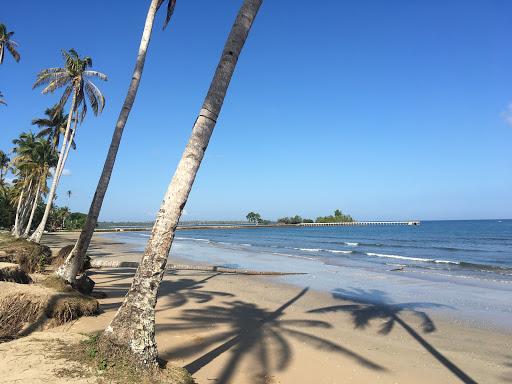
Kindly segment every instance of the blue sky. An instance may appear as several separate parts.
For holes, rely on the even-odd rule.
[[[359,219],[429,219],[512,218],[512,122],[507,123],[507,108],[512,102],[512,50],[510,46],[512,3],[506,0],[394,1],[267,1],[263,5],[239,61],[215,131],[186,208],[184,219],[241,219],[252,209],[271,219],[287,215],[315,217],[339,208]],[[0,109],[0,148],[7,151],[14,136],[31,128],[30,122],[58,99],[59,94],[44,96],[30,88],[39,69],[61,65],[60,49],[75,48],[80,54],[92,56],[95,68],[109,75],[108,83],[98,83],[107,99],[105,111],[99,118],[90,114],[77,134],[78,151],[71,153],[66,167],[71,174],[61,179],[58,203],[77,211],[87,211],[129,81],[149,1],[129,1],[123,8],[115,1],[89,0],[86,6],[59,0],[48,2],[33,0],[3,3],[1,21],[14,31],[22,58],[18,65],[8,56],[0,69],[0,88],[9,105]],[[163,13],[158,16],[139,93],[128,123],[100,220],[152,220],[180,157],[214,71],[220,53],[241,1],[178,1],[174,17],[165,33],[161,29]],[[64,192],[70,189],[74,193],[69,199]]]

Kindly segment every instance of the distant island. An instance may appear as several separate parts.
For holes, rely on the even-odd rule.
[[[306,218],[302,218],[299,214],[292,217],[284,217],[277,219],[277,224],[282,224],[289,225],[305,223],[327,223],[348,222],[352,222],[355,220],[349,215],[343,214],[341,210],[337,209],[334,211],[334,215],[325,216],[321,216],[317,217],[315,221],[311,219]],[[272,224],[272,222],[268,220],[263,219],[259,213],[254,212],[250,211],[246,216],[247,222],[260,225],[265,225]]]

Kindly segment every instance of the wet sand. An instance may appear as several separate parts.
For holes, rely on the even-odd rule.
[[[342,282],[339,290],[331,294],[280,283],[273,277],[233,275],[182,271],[177,273],[168,272],[161,285],[156,315],[158,348],[161,358],[186,367],[200,383],[267,384],[296,383],[503,383],[512,382],[512,334],[482,327],[469,327],[464,323],[441,317],[420,303],[384,305],[368,303],[361,293],[361,300],[346,300]],[[98,332],[104,329],[122,301],[135,270],[130,268],[91,270],[91,276],[96,282],[96,289],[107,294],[105,299],[100,300],[104,313],[96,317],[80,319],[73,323],[45,332],[60,333]],[[96,235],[91,245],[91,256],[137,261],[142,254],[129,245]],[[42,242],[56,248],[69,244],[77,233],[46,235]],[[350,291],[351,296],[357,297],[358,292]]]

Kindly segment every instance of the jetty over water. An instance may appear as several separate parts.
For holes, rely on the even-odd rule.
[[[297,224],[300,226],[371,226],[394,225],[406,225],[413,226],[420,225],[420,221],[355,221],[351,222],[342,222],[320,223],[305,223]]]
[[[391,225],[395,226],[400,225],[417,226],[422,222],[414,220],[415,221],[363,221],[343,222],[321,223],[311,223],[289,224],[268,224],[260,225],[256,224],[254,225],[250,224],[246,225],[179,225],[175,230],[183,230],[226,229],[226,230],[233,229],[250,229],[276,227],[311,227],[334,226],[382,226]],[[151,231],[152,227],[135,227],[127,226],[125,227],[101,228],[94,230],[97,232],[128,232]]]

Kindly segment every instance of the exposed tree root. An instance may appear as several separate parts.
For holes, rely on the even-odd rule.
[[[186,265],[188,264],[168,264],[166,269],[171,270],[188,270],[208,272],[213,272],[246,275],[274,275],[278,276],[287,275],[303,275],[308,273],[298,272],[288,272],[266,271],[261,271],[241,269],[227,268],[216,266]],[[139,263],[135,262],[122,261],[93,259],[91,262],[91,268],[100,268],[104,267],[113,268],[134,268],[138,267]]]
[[[97,313],[99,309],[99,304],[97,300],[74,291],[63,292],[35,284],[28,285],[4,282],[0,284],[0,339],[10,339],[29,334],[34,331],[60,325],[82,316],[89,316]]]
[[[0,235],[0,250],[2,258],[6,261],[19,264],[21,269],[27,273],[42,272],[45,268],[45,266],[51,263],[52,255],[50,248],[47,246],[32,242],[21,238],[17,239],[5,233]]]
[[[32,282],[31,277],[25,272],[21,270],[17,264],[0,262],[0,281],[11,282],[21,284],[28,284]]]

